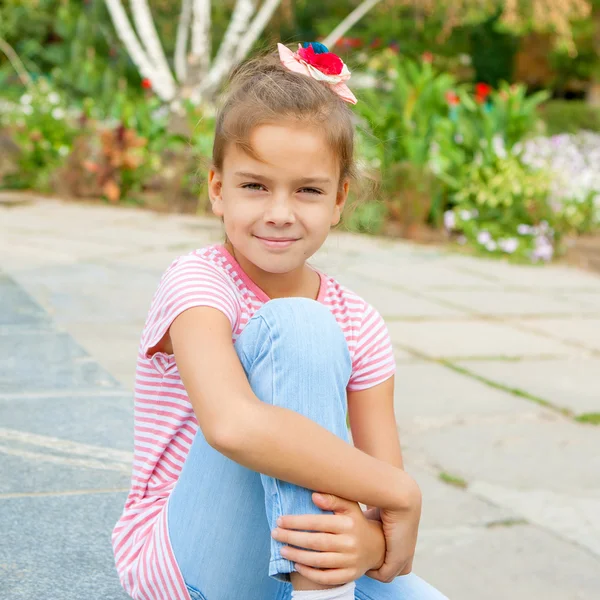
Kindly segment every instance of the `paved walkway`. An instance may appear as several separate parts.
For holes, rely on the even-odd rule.
[[[415,475],[424,492],[424,512],[415,570],[453,598],[467,600],[596,599],[600,588],[600,427],[585,423],[600,415],[600,277],[562,267],[528,268],[465,257],[399,242],[334,234],[313,262],[371,301],[387,319],[398,355],[397,416],[409,471]],[[110,553],[110,530],[120,512],[129,480],[132,411],[131,392],[138,337],[159,276],[175,256],[221,238],[220,225],[214,220],[43,200],[0,210],[0,598],[122,599]]]

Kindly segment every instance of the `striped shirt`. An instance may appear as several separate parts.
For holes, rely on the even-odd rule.
[[[134,425],[134,459],[131,488],[122,514],[113,531],[112,541],[116,565],[122,585],[132,598],[142,600],[189,600],[189,596],[170,544],[167,525],[167,500],[177,480],[198,427],[193,410],[179,375],[173,355],[160,352],[150,355],[149,351],[161,340],[176,317],[187,309],[198,306],[214,307],[225,314],[231,323],[233,343],[252,316],[269,298],[243,271],[237,262],[222,245],[212,245],[176,259],[164,273],[152,301],[140,342],[136,371]],[[317,300],[330,309],[344,333],[352,360],[352,371],[347,390],[363,390],[383,382],[395,373],[395,362],[389,335],[383,319],[373,307],[330,277],[318,271],[320,278],[320,288]]]

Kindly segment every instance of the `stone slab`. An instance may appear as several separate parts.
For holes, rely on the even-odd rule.
[[[446,264],[443,258],[432,257],[428,259],[405,261],[390,261],[390,263],[365,261],[352,266],[349,270],[353,272],[384,283],[411,289],[421,289],[443,285],[458,287],[466,286],[487,289],[499,289],[499,284],[481,274],[467,273]]]
[[[544,490],[577,495],[597,492],[600,488],[600,453],[598,449],[598,427],[575,423],[556,413],[545,411],[540,413],[508,416],[504,417],[499,416],[474,418],[465,423],[425,431],[413,428],[401,429],[402,438],[412,451],[421,455],[431,464],[442,465],[445,470],[462,478],[468,482],[480,481],[521,490]]]
[[[43,309],[24,291],[16,284],[12,278],[0,273],[0,327],[26,327],[30,329],[35,329],[48,326],[49,320]]]
[[[425,531],[420,535],[414,567],[416,573],[440,589],[451,599],[470,600],[597,600],[600,584],[600,560],[581,547],[559,539],[553,534],[529,525],[516,525],[511,527],[495,527],[490,529],[458,527],[435,531]]]
[[[112,322],[98,323],[89,322],[79,323],[68,323],[66,327],[68,331],[87,352],[122,385],[129,390],[133,390],[135,379],[135,374],[138,350],[141,334],[144,323],[133,319],[131,323],[116,323]]]
[[[587,312],[593,312],[592,309],[563,300],[548,294],[507,290],[493,291],[469,290],[431,290],[427,293],[427,297],[468,311],[475,314],[501,316],[540,315],[577,315]]]
[[[577,414],[594,412],[600,414],[600,358],[586,358],[573,356],[555,360],[533,360],[511,363],[504,361],[476,361],[460,363],[475,373],[506,386],[522,390],[549,402],[555,406],[567,408]]]
[[[560,356],[578,354],[577,350],[564,344],[530,332],[521,331],[507,325],[479,320],[454,322],[387,322],[393,342],[401,346],[405,346],[433,357],[513,357],[553,355]]]
[[[0,439],[0,460],[2,464],[2,476],[0,480],[0,510],[2,510],[1,494],[32,494],[98,490],[128,490],[131,482],[131,460],[128,464],[123,461],[108,461],[100,455],[96,457],[73,455],[63,452],[54,452],[46,448],[11,442],[9,448],[6,441]]]
[[[423,362],[402,365],[398,367],[395,383],[395,408],[398,421],[406,427],[408,422],[422,428],[437,427],[451,423],[463,423],[474,417],[497,415],[515,415],[540,411],[539,407],[506,392],[491,387],[477,380],[435,363]]]
[[[67,440],[81,444],[132,452],[133,448],[133,396],[124,392],[118,395],[97,393],[86,395],[76,392],[68,394],[24,396],[0,397],[0,443],[7,443],[8,436],[3,436],[3,430],[8,429],[40,436],[48,436],[52,439],[39,441],[51,450],[61,448],[59,443],[53,443],[53,439]],[[21,440],[29,443],[25,434]],[[14,441],[18,438],[14,436],[10,440]]]
[[[476,481],[469,486],[470,491],[478,497],[492,502],[500,507],[510,508],[529,522],[554,532],[562,538],[569,540],[586,548],[600,558],[600,490],[586,494],[574,495],[567,490],[563,493],[540,490],[522,490]]]
[[[561,292],[567,289],[591,290],[600,291],[600,277],[592,273],[574,268],[558,265],[516,265],[503,261],[481,260],[476,262],[469,260],[468,269],[470,273],[494,278],[498,282],[508,286],[514,286],[535,289],[553,290]],[[453,259],[454,263],[460,259]]]
[[[58,332],[54,333],[38,333],[33,341],[30,336],[23,336],[16,334],[7,334],[0,336],[0,393],[15,393],[27,388],[28,392],[67,389],[108,389],[117,387],[119,383],[89,357],[66,333]]]
[[[104,600],[127,600],[128,596],[120,586],[114,565],[110,541],[110,533],[122,510],[125,497],[124,493],[109,493],[54,497],[31,497],[0,500],[0,529],[3,533],[0,543],[0,563],[2,567],[2,597],[13,600],[30,600],[36,598],[71,600],[81,600],[85,598],[96,598]]]
[[[116,265],[85,263],[57,266],[29,270],[16,276],[17,282],[48,311],[57,322],[64,325],[74,322],[124,324],[145,319],[153,296],[158,286],[161,273],[157,271],[149,271],[120,264]]]
[[[534,332],[538,331],[564,341],[573,342],[591,350],[600,351],[600,319],[585,318],[573,318],[571,319],[541,319],[521,321],[516,321],[517,325]]]
[[[422,492],[423,498],[422,515],[420,525],[420,530],[424,535],[429,530],[435,530],[460,527],[485,527],[509,520],[519,519],[519,515],[506,506],[497,506],[490,500],[476,496],[467,489],[461,489],[443,482],[433,473],[412,465],[407,461],[405,467],[407,471],[417,482]]]
[[[391,288],[385,285],[374,283],[358,276],[355,274],[345,273],[338,278],[340,283],[354,292],[371,304],[386,318],[411,318],[439,316],[449,317],[466,315],[465,311],[449,308],[433,301],[413,296],[401,290]]]

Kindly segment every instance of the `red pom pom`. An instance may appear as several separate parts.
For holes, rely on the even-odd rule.
[[[299,48],[297,53],[300,58],[310,65],[313,66],[323,73],[329,75],[339,75],[343,69],[343,61],[336,55],[330,52],[316,54],[311,46],[304,48]]]

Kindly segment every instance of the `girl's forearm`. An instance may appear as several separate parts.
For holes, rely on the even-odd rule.
[[[366,454],[306,417],[289,409],[262,403],[249,405],[230,428],[228,436],[224,436],[214,447],[224,455],[250,469],[306,488],[339,496],[370,506],[376,506],[383,509],[403,509],[411,505],[419,492],[415,481],[401,469]]]

